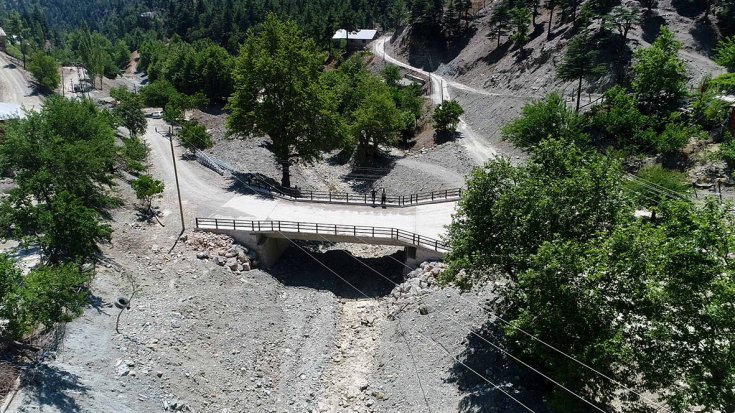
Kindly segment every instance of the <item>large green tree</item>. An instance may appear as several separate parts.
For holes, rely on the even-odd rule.
[[[683,61],[678,57],[678,53],[682,46],[681,42],[675,40],[671,31],[667,28],[663,28],[658,38],[649,48],[638,50],[635,54],[635,63],[633,67],[633,79],[632,86],[638,100],[646,113],[664,116],[679,106],[680,102],[687,94],[686,83],[688,78]]]
[[[46,101],[41,111],[30,113],[26,119],[8,125],[4,143],[0,147],[0,167],[15,173],[17,187],[11,190],[8,197],[2,204],[0,227],[5,235],[17,239],[21,238],[42,246],[47,263],[93,259],[97,251],[96,243],[110,238],[110,228],[101,222],[101,212],[113,202],[107,190],[113,185],[113,169],[116,153],[114,128],[110,117],[100,112],[92,102],[67,100],[60,97],[52,97]]]
[[[40,89],[46,92],[53,92],[59,87],[60,81],[59,65],[53,57],[44,53],[37,53],[32,58],[28,67],[29,70],[35,79]]]
[[[533,147],[544,139],[549,137],[558,138],[573,142],[583,141],[587,137],[581,132],[585,121],[574,111],[567,107],[563,97],[556,93],[551,93],[543,100],[530,103],[524,106],[519,117],[503,127],[501,132],[504,139],[508,139],[516,145],[525,148]]]
[[[312,40],[306,38],[294,22],[280,20],[271,14],[262,25],[251,31],[241,49],[234,71],[234,93],[229,106],[233,112],[227,122],[231,132],[246,137],[266,135],[272,140],[275,158],[282,168],[282,186],[290,187],[290,165],[294,160],[311,161],[320,157],[323,151],[333,145],[335,119],[329,100],[319,81],[325,57]]]
[[[136,93],[132,93],[123,88],[110,90],[111,96],[117,100],[117,104],[112,112],[122,126],[129,130],[130,137],[134,137],[144,133],[147,126],[147,121],[143,109],[143,102],[141,96]]]
[[[674,412],[687,412],[695,410],[735,412],[735,320],[731,303],[735,297],[735,269],[728,256],[732,254],[734,221],[727,207],[710,200],[703,207],[684,202],[662,202],[659,207],[661,213],[655,225],[645,221],[629,221],[589,241],[558,240],[544,243],[532,259],[528,270],[520,275],[516,293],[517,307],[513,312],[514,320],[506,330],[509,343],[524,359],[548,372],[564,385],[577,390],[604,409],[611,409],[613,404],[619,405],[622,411],[650,411],[652,404],[631,392],[621,391],[620,386],[552,350],[520,332],[529,333],[610,377],[638,393],[656,394]],[[580,402],[559,388],[554,388],[551,399],[566,411],[575,411]]]
[[[552,241],[557,238],[585,240],[600,232],[611,228],[617,223],[633,213],[621,191],[622,168],[619,162],[581,149],[572,143],[554,139],[544,139],[533,151],[527,166],[516,167],[503,159],[494,159],[472,172],[467,183],[467,191],[460,203],[449,232],[452,249],[448,257],[453,274],[462,269],[471,270],[470,276],[482,276],[483,271],[499,268],[514,275],[527,268],[529,259],[545,241]],[[457,280],[463,282],[472,280]]]
[[[607,69],[601,62],[601,58],[596,46],[592,41],[589,33],[583,32],[574,37],[569,43],[567,51],[562,62],[557,69],[557,74],[563,81],[578,81],[577,90],[576,111],[579,112],[581,101],[582,83],[584,79],[593,80],[598,78],[606,73]]]

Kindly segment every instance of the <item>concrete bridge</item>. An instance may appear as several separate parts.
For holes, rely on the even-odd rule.
[[[403,246],[406,252],[406,265],[413,267],[424,261],[442,259],[449,250],[449,246],[440,240],[396,228],[287,221],[266,220],[262,221],[215,218],[196,218],[196,228],[200,230],[230,235],[238,242],[247,246],[257,252],[263,264],[267,267],[273,265],[293,240],[303,240]]]

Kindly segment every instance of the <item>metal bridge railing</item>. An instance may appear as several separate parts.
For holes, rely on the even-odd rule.
[[[196,218],[196,228],[206,230],[227,230],[242,231],[254,233],[296,233],[339,236],[379,239],[389,239],[399,241],[403,243],[439,252],[448,252],[450,248],[448,244],[433,238],[424,236],[395,228],[345,225],[288,221],[259,221],[211,218]]]
[[[382,192],[376,191],[375,200],[371,194],[353,194],[345,192],[305,190],[283,187],[271,183],[256,175],[247,175],[239,172],[221,160],[211,157],[201,151],[195,151],[197,161],[221,175],[226,171],[230,172],[233,178],[256,192],[265,193],[271,196],[298,202],[333,203],[369,205],[374,206],[403,207],[444,202],[453,202],[459,200],[463,192],[463,188],[455,188],[401,195],[387,195],[384,204],[382,200]]]

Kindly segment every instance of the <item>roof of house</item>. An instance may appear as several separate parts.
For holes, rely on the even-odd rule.
[[[349,33],[349,40],[373,40],[376,36],[378,30],[366,29],[362,29],[357,31],[353,31]],[[332,39],[347,39],[347,31],[344,29],[338,29],[335,33]]]
[[[0,121],[15,119],[20,119],[26,117],[21,106],[16,104],[0,102]]]

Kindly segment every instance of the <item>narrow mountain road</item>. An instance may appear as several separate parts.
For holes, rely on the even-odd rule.
[[[451,100],[450,92],[450,88],[454,88],[460,90],[480,95],[491,97],[506,97],[507,95],[489,92],[481,89],[474,88],[434,73],[425,71],[419,68],[414,67],[391,56],[386,52],[385,43],[390,40],[389,36],[384,36],[373,42],[372,47],[375,55],[381,57],[387,62],[420,74],[429,78],[431,82],[431,95],[432,103],[436,105],[440,104],[445,100]],[[458,129],[462,136],[461,142],[473,160],[477,164],[482,164],[489,159],[498,155],[499,151],[490,143],[479,134],[473,130],[471,126],[466,122],[464,117],[461,117]]]
[[[41,107],[43,100],[41,96],[36,93],[30,85],[29,79],[30,75],[17,65],[11,57],[4,53],[0,53],[0,101],[8,103],[12,103],[20,105],[28,110],[37,110]]]

